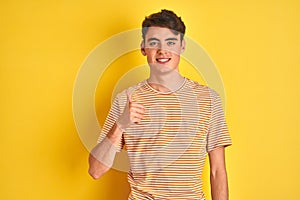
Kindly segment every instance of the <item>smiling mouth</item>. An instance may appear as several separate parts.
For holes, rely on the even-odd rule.
[[[164,64],[170,61],[172,59],[170,58],[156,58],[156,61],[161,64]]]

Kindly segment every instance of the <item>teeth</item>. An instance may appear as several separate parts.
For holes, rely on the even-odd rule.
[[[158,58],[157,61],[161,62],[165,62],[169,61],[169,58]]]

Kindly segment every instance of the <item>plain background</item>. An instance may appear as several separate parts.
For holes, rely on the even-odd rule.
[[[113,35],[126,30],[139,28],[144,17],[163,8],[171,9],[184,19],[187,27],[187,35],[203,46],[215,62],[222,77],[226,93],[226,116],[234,145],[226,150],[231,200],[250,200],[299,199],[300,159],[299,135],[300,89],[299,85],[300,65],[300,27],[300,3],[295,0],[252,0],[204,1],[200,0],[176,1],[143,1],[139,0],[125,1],[102,1],[98,0],[72,1],[28,1],[12,0],[0,2],[0,111],[1,115],[0,140],[1,163],[0,168],[0,199],[10,200],[23,199],[71,199],[75,200],[84,199],[95,200],[126,199],[129,191],[125,173],[111,170],[98,181],[91,180],[87,172],[88,166],[87,162],[88,152],[81,142],[74,124],[72,112],[72,95],[75,78],[83,61],[98,44]],[[127,58],[140,57],[128,65],[143,64],[146,60],[136,52]],[[209,198],[209,189],[207,182],[203,189]],[[122,60],[118,60],[112,65],[123,66]],[[98,113],[100,122],[103,121],[104,113]],[[108,109],[110,105],[108,100],[103,106]],[[99,94],[94,103],[99,106]],[[203,179],[208,180],[207,174]]]

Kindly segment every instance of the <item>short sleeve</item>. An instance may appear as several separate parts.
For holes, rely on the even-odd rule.
[[[219,96],[215,91],[211,90],[210,92],[211,98],[211,115],[209,123],[207,138],[207,152],[209,152],[221,146],[225,146],[224,147],[228,146],[232,144],[231,137],[230,137],[223,110],[221,100]]]
[[[111,107],[108,115],[106,119],[103,127],[101,130],[101,132],[97,142],[100,143],[106,136],[113,126],[120,115],[122,110],[121,108],[123,107],[124,110],[124,106],[122,106],[122,98],[121,98],[119,94],[114,100],[114,101]],[[122,139],[117,147],[117,151],[120,152],[123,147],[124,143],[124,140],[122,136]]]

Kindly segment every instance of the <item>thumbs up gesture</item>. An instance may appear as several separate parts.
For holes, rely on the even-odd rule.
[[[131,100],[131,95],[128,90],[126,90],[127,98],[127,102],[126,104],[123,112],[116,122],[118,127],[124,132],[125,132],[125,129],[131,126],[131,124],[135,123],[139,123],[142,119],[144,115],[145,110],[143,105],[135,102]]]

